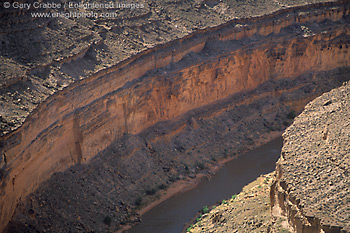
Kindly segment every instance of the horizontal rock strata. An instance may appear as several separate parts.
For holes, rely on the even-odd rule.
[[[148,1],[136,0],[132,2],[142,5],[138,9],[122,8],[103,9],[99,8],[90,10],[96,14],[115,12],[114,17],[100,18],[39,17],[32,14],[73,13],[84,13],[84,8],[65,9],[15,9],[11,7],[5,10],[1,5],[0,42],[0,136],[10,133],[19,127],[34,110],[37,106],[55,93],[80,80],[85,79],[98,72],[100,76],[114,66],[132,57],[154,52],[169,42],[182,43],[182,39],[194,34],[202,34],[214,27],[228,22],[234,19],[247,18],[266,15],[291,7],[301,7],[316,1],[312,0],[244,1],[237,0],[221,2],[220,1],[152,0]],[[175,50],[174,54],[177,58],[187,53],[184,47],[183,51]],[[328,4],[329,0],[316,0],[321,4]],[[52,0],[51,2],[65,2],[60,0]],[[71,3],[82,1],[72,0]],[[94,3],[105,2],[98,0]],[[28,0],[23,2],[34,3]]]
[[[304,111],[296,118],[294,123],[284,133],[284,144],[281,155],[276,168],[276,180],[271,192],[272,211],[276,215],[281,214],[286,216],[290,224],[296,232],[350,232],[350,178],[349,174],[350,168],[350,97],[350,84],[348,83],[327,93],[316,99],[306,106]]]

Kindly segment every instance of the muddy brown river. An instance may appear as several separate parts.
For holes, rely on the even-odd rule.
[[[194,215],[206,205],[211,205],[218,201],[229,198],[234,194],[239,193],[243,187],[258,177],[262,174],[268,173],[274,170],[276,161],[279,157],[282,145],[282,138],[280,137],[249,152],[229,162],[208,180],[204,179],[193,189],[175,196],[163,202],[146,213],[142,217],[142,222],[127,231],[129,233],[179,233],[184,229],[184,224],[190,220]]]

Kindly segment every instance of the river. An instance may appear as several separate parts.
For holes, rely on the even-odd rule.
[[[247,153],[229,162],[208,180],[204,179],[193,189],[183,193],[174,196],[163,202],[146,213],[142,217],[142,222],[127,231],[129,233],[180,233],[184,227],[184,223],[188,222],[200,210],[206,205],[210,206],[218,201],[229,198],[234,194],[239,193],[243,187],[261,175],[271,172],[275,169],[275,164],[280,155],[282,144],[282,138],[280,137]]]

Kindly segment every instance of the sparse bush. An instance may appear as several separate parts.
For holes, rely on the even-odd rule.
[[[287,114],[287,118],[290,119],[294,119],[296,116],[295,110],[294,112],[293,110],[291,111]]]
[[[201,162],[196,161],[196,163],[195,167],[197,167],[201,170],[203,170],[205,168],[205,164]]]
[[[248,145],[253,145],[254,144],[254,140],[252,138],[248,137],[247,140]]]
[[[193,227],[193,224],[191,224],[186,230],[186,232],[190,232]]]
[[[135,201],[135,203],[134,201],[135,206],[140,206],[142,202],[142,198],[140,197],[138,197]]]
[[[279,229],[279,233],[289,233],[289,230],[285,229]]]
[[[204,206],[202,209],[202,213],[204,214],[209,212],[209,210],[208,206]]]
[[[179,179],[178,175],[173,175],[175,176],[171,176],[169,179],[170,182],[174,182]]]
[[[164,184],[160,184],[159,186],[158,184],[158,189],[166,189],[168,187]]]
[[[222,200],[222,204],[227,204],[227,201],[226,200]]]
[[[238,196],[235,194],[233,195],[232,195],[231,199],[234,199]]]
[[[103,221],[103,223],[109,226],[110,226],[111,222],[111,218],[108,216],[106,216]]]
[[[228,156],[228,151],[225,147],[224,152],[224,158],[227,158]]]
[[[157,190],[154,188],[149,188],[151,189],[146,189],[146,194],[149,195],[154,195],[155,194]]]

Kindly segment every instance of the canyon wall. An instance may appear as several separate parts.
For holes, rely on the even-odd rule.
[[[349,124],[350,84],[348,83],[325,94],[308,104],[303,112],[297,117],[292,125],[284,133],[284,144],[281,155],[276,167],[276,178],[271,190],[272,214],[276,216],[281,215],[287,217],[289,223],[293,228],[295,232],[350,232],[349,199],[349,186],[350,182],[349,173],[350,150],[349,143]]]
[[[349,4],[345,2],[283,9],[271,15],[250,19],[234,20],[220,26],[198,31],[194,34],[144,52],[109,69],[97,73],[70,86],[50,97],[35,110],[18,130],[3,137],[1,149],[2,159],[1,175],[2,179],[0,205],[1,230],[5,227],[14,213],[16,206],[53,174],[67,169],[77,164],[87,163],[113,143],[119,140],[125,135],[138,135],[157,123],[175,120],[192,110],[202,108],[230,98],[235,95],[255,90],[265,83],[283,80],[296,80],[306,74],[313,76],[320,72],[327,72],[349,66]],[[301,111],[305,103],[321,93],[313,88],[305,99],[295,96],[285,99],[283,103],[297,112]],[[254,96],[249,96],[236,105],[254,101]],[[283,95],[284,90],[271,91],[275,97]],[[260,99],[261,95],[257,94],[255,98]]]

